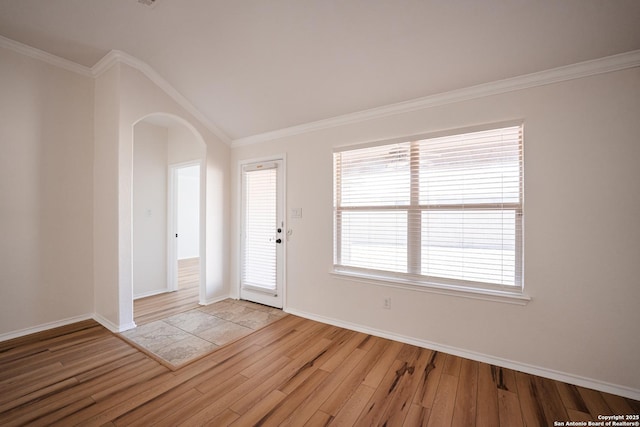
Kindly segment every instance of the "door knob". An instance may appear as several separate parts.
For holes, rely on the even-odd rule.
[[[282,239],[278,238],[276,241],[277,244],[281,244],[282,243]]]

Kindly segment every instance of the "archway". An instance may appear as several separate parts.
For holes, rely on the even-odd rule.
[[[121,317],[133,319],[133,299],[177,290],[170,278],[177,275],[177,243],[175,237],[175,217],[171,207],[175,202],[171,189],[171,172],[176,165],[195,164],[199,166],[199,199],[198,256],[199,260],[198,275],[198,290],[201,301],[206,293],[205,243],[206,193],[206,145],[200,133],[187,121],[175,115],[164,113],[154,113],[145,116],[132,124],[132,139],[131,150],[126,150],[130,156],[130,176],[119,185],[126,185],[131,198],[127,216],[121,213],[121,224],[130,231],[130,251],[120,251],[121,263],[130,267],[129,283],[120,283],[128,288],[120,303]]]

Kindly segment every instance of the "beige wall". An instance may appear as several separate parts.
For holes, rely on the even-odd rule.
[[[229,163],[230,149],[189,113],[179,105],[161,89],[139,71],[127,65],[120,65],[120,92],[118,190],[119,220],[118,227],[112,231],[118,234],[119,244],[119,282],[117,290],[120,309],[119,327],[126,327],[132,323],[131,244],[132,223],[131,218],[131,201],[133,125],[140,120],[158,113],[167,115],[191,129],[192,134],[199,136],[206,147],[206,173],[203,177],[206,191],[206,203],[202,203],[201,215],[205,220],[205,231],[206,239],[205,262],[201,265],[206,275],[205,289],[201,293],[201,303],[226,296],[228,292],[229,256],[226,248],[229,243],[229,230],[225,225],[229,220]]]
[[[167,178],[168,156],[168,128],[157,126],[143,121],[136,124],[134,128],[133,162],[133,298],[151,295],[168,290],[167,283],[167,190],[168,182]]]
[[[206,147],[198,139],[191,130],[179,122],[162,115],[148,118],[135,124],[133,139],[133,267],[133,297],[138,298],[169,291],[167,276],[167,260],[168,246],[167,235],[169,217],[168,212],[168,188],[169,184],[168,166],[172,164],[203,160],[206,153]]]
[[[95,117],[94,124],[94,148],[93,175],[94,179],[93,194],[94,216],[93,230],[94,246],[94,311],[98,319],[114,328],[118,323],[118,294],[112,290],[118,285],[119,266],[118,261],[118,236],[116,232],[118,225],[118,151],[120,98],[118,89],[120,84],[120,66],[116,65],[96,78],[94,92],[95,101],[94,106]]]
[[[93,179],[93,80],[0,47],[0,236],[0,335],[67,319],[90,315],[93,311],[93,210],[92,201]]]
[[[187,127],[175,124],[168,127],[168,133],[167,137],[168,145],[168,164],[174,164],[197,160],[204,159],[206,152],[206,148]]]
[[[206,218],[206,261],[201,266],[207,275],[202,300],[206,302],[228,295],[229,233],[225,225],[229,220],[229,147],[143,74],[128,66],[116,63],[94,78],[63,69],[2,47],[0,53],[0,110],[2,114],[0,170],[0,195],[3,200],[0,210],[0,222],[4,238],[0,245],[0,337],[5,338],[92,316],[111,329],[125,329],[133,325],[132,250],[132,207],[133,127],[139,120],[156,113],[168,115],[189,131],[191,144],[197,141],[200,146],[173,155],[191,158],[193,153],[206,154],[206,172],[201,183],[206,185],[206,202],[202,200],[201,215]],[[173,132],[167,139],[185,139],[185,129]]]
[[[550,376],[556,371],[580,379],[640,390],[640,371],[637,367],[640,342],[636,329],[640,322],[640,262],[640,166],[640,68],[636,68],[412,112],[232,149],[233,189],[238,189],[238,161],[287,153],[287,207],[303,208],[303,219],[289,219],[288,226],[293,232],[287,247],[287,275],[286,306],[288,310],[427,344],[431,343],[465,355],[528,366]],[[503,121],[523,118],[525,125],[525,291],[533,299],[525,306],[387,287],[332,276],[332,147]],[[238,236],[238,191],[234,192],[233,236]],[[383,310],[383,297],[392,297],[392,310]],[[234,261],[231,283],[238,283],[238,264]],[[230,252],[238,254],[238,240],[234,238]]]

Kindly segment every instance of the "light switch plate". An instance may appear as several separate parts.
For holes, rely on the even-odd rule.
[[[302,218],[302,208],[291,208],[291,218]]]

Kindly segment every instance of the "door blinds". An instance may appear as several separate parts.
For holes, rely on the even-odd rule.
[[[241,274],[241,280],[242,286],[253,288],[261,291],[276,292],[277,287],[276,266],[276,256],[277,200],[277,163],[268,163],[243,169],[243,196],[244,214],[243,243],[242,248],[243,252]]]

